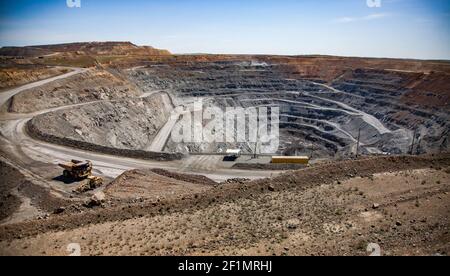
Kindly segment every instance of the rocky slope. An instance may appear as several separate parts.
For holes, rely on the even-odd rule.
[[[106,187],[105,192],[106,195],[111,198],[127,200],[131,198],[136,198],[144,200],[160,200],[185,196],[194,193],[203,193],[213,188],[214,182],[204,177],[196,176],[203,181],[192,181],[194,176],[182,175],[174,173],[165,172],[165,173],[141,170],[135,170],[133,171],[125,172]],[[178,178],[171,177],[169,176],[174,176]]]
[[[158,132],[168,119],[172,108],[166,94],[159,93],[143,98],[127,99],[109,102],[99,102],[46,114],[35,117],[31,122],[33,127],[48,135],[70,140],[79,141],[121,149],[146,149]]]
[[[60,80],[35,88],[23,92],[13,97],[7,104],[6,108],[8,112],[17,113],[28,113],[66,105],[78,104],[95,101],[122,99],[137,97],[142,93],[139,89],[122,78],[115,75],[105,70],[97,69],[90,69],[89,71],[69,78]]]
[[[43,66],[12,66],[14,67],[0,68],[0,90],[18,86],[28,83],[34,82],[52,77],[58,75],[66,73],[69,69],[55,68],[50,68]]]
[[[409,152],[414,130],[418,129],[417,133],[415,152],[434,152],[448,149],[449,118],[448,105],[445,100],[448,93],[445,84],[450,82],[448,71],[439,73],[438,78],[432,74],[421,72],[399,71],[392,69],[353,69],[345,66],[366,66],[404,68],[413,65],[422,70],[436,69],[447,70],[447,63],[432,64],[411,61],[377,60],[334,58],[296,58],[252,57],[246,56],[239,60],[226,57],[223,60],[157,63],[127,71],[130,79],[143,89],[169,89],[181,99],[204,98],[207,105],[221,108],[232,107],[265,107],[278,106],[281,110],[281,145],[279,153],[290,154],[300,153],[322,157],[350,155],[356,153],[356,143],[360,128],[363,153],[386,153],[399,154]],[[178,145],[169,142],[167,150],[199,152],[215,152],[227,147],[241,147],[248,152],[254,151],[255,145],[192,144]],[[417,99],[415,104],[407,99],[414,98],[417,93],[427,94],[427,97],[440,100]],[[428,92],[432,87],[434,92]],[[440,102],[439,106],[433,103]]]

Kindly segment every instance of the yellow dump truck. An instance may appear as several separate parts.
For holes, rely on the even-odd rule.
[[[63,176],[67,178],[71,178],[75,180],[80,180],[85,179],[92,175],[92,169],[93,167],[92,162],[88,161],[82,162],[84,161],[73,160],[69,163],[63,164],[59,164],[60,167],[64,169],[63,174]]]
[[[61,164],[58,165],[64,169],[63,174],[64,178],[72,179],[78,181],[82,181],[80,186],[73,191],[79,193],[83,193],[87,191],[94,190],[102,186],[103,184],[103,178],[92,175],[93,165],[91,161],[85,161],[71,160],[71,163]]]
[[[310,160],[310,158],[306,156],[273,156],[272,159],[271,163],[276,164],[297,164],[308,165]]]

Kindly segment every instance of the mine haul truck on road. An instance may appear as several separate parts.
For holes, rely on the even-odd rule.
[[[87,178],[87,183],[82,184],[76,191],[81,193],[89,190],[93,190],[103,185],[103,179],[92,175],[93,165],[90,161],[84,161],[73,160],[69,163],[65,164],[60,164],[58,165],[64,169],[63,174],[64,178],[72,179],[77,181],[86,180]]]
[[[69,163],[65,164],[60,164],[58,165],[64,169],[63,174],[64,178],[70,178],[76,180],[82,180],[92,175],[92,171],[93,167],[92,162],[88,161],[82,162],[84,161],[73,160]]]

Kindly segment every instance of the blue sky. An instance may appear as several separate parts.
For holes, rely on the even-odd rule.
[[[0,2],[0,46],[16,46],[86,41],[130,41],[139,45],[149,45],[170,50],[174,53],[219,53],[242,54],[285,54],[289,55],[314,54],[432,59],[450,59],[450,0],[381,0],[381,7],[369,7],[366,0],[81,0],[81,8],[68,8],[65,0],[12,0]]]

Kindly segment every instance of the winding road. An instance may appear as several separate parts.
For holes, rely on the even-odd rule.
[[[354,108],[344,103],[325,98],[317,96],[314,96],[309,93],[305,93],[307,96],[325,101],[336,104],[343,108],[355,113],[362,117],[362,118],[365,122],[373,127],[381,134],[391,133],[392,131],[387,128],[374,116],[366,113],[360,110]],[[328,85],[312,82],[313,84],[321,86],[333,91],[333,92],[337,93],[341,93],[348,94],[347,92],[344,92],[334,88]]]
[[[177,171],[186,170],[193,163],[199,163],[192,160],[197,158],[199,162],[206,162],[208,166],[204,169],[200,166],[188,173],[192,173],[201,174],[208,177],[217,182],[221,182],[231,178],[243,178],[256,179],[270,177],[277,172],[234,170],[221,165],[223,156],[209,156],[205,158],[202,156],[192,156],[187,159],[167,162],[151,161],[121,157],[94,152],[90,152],[68,147],[56,145],[33,139],[27,135],[25,129],[26,123],[34,117],[38,115],[65,109],[74,108],[95,103],[100,101],[98,101],[57,107],[44,110],[29,114],[12,114],[8,113],[0,114],[0,133],[1,151],[7,154],[8,158],[19,165],[23,163],[29,166],[40,163],[57,165],[59,163],[74,159],[85,160],[91,160],[95,165],[95,173],[100,176],[111,178],[115,178],[127,170],[157,168]],[[89,69],[77,68],[70,68],[74,70],[66,74],[32,83],[0,93],[0,106],[4,105],[14,96],[26,90],[38,87],[51,82],[67,78],[87,71]],[[160,151],[162,150],[174,125],[178,119],[177,115],[172,117],[161,131],[159,137],[151,147]],[[141,97],[144,97],[154,93],[147,93]],[[33,172],[38,172],[40,168],[36,168]],[[211,164],[217,164],[212,167]],[[34,168],[26,168],[31,170]]]
[[[9,99],[13,97],[17,94],[29,89],[35,88],[57,80],[68,78],[75,75],[86,72],[89,69],[81,68],[70,68],[72,70],[71,72],[43,80],[42,80],[28,84],[9,90],[0,93],[0,106],[3,106]],[[65,67],[61,67],[63,68],[70,69]]]

